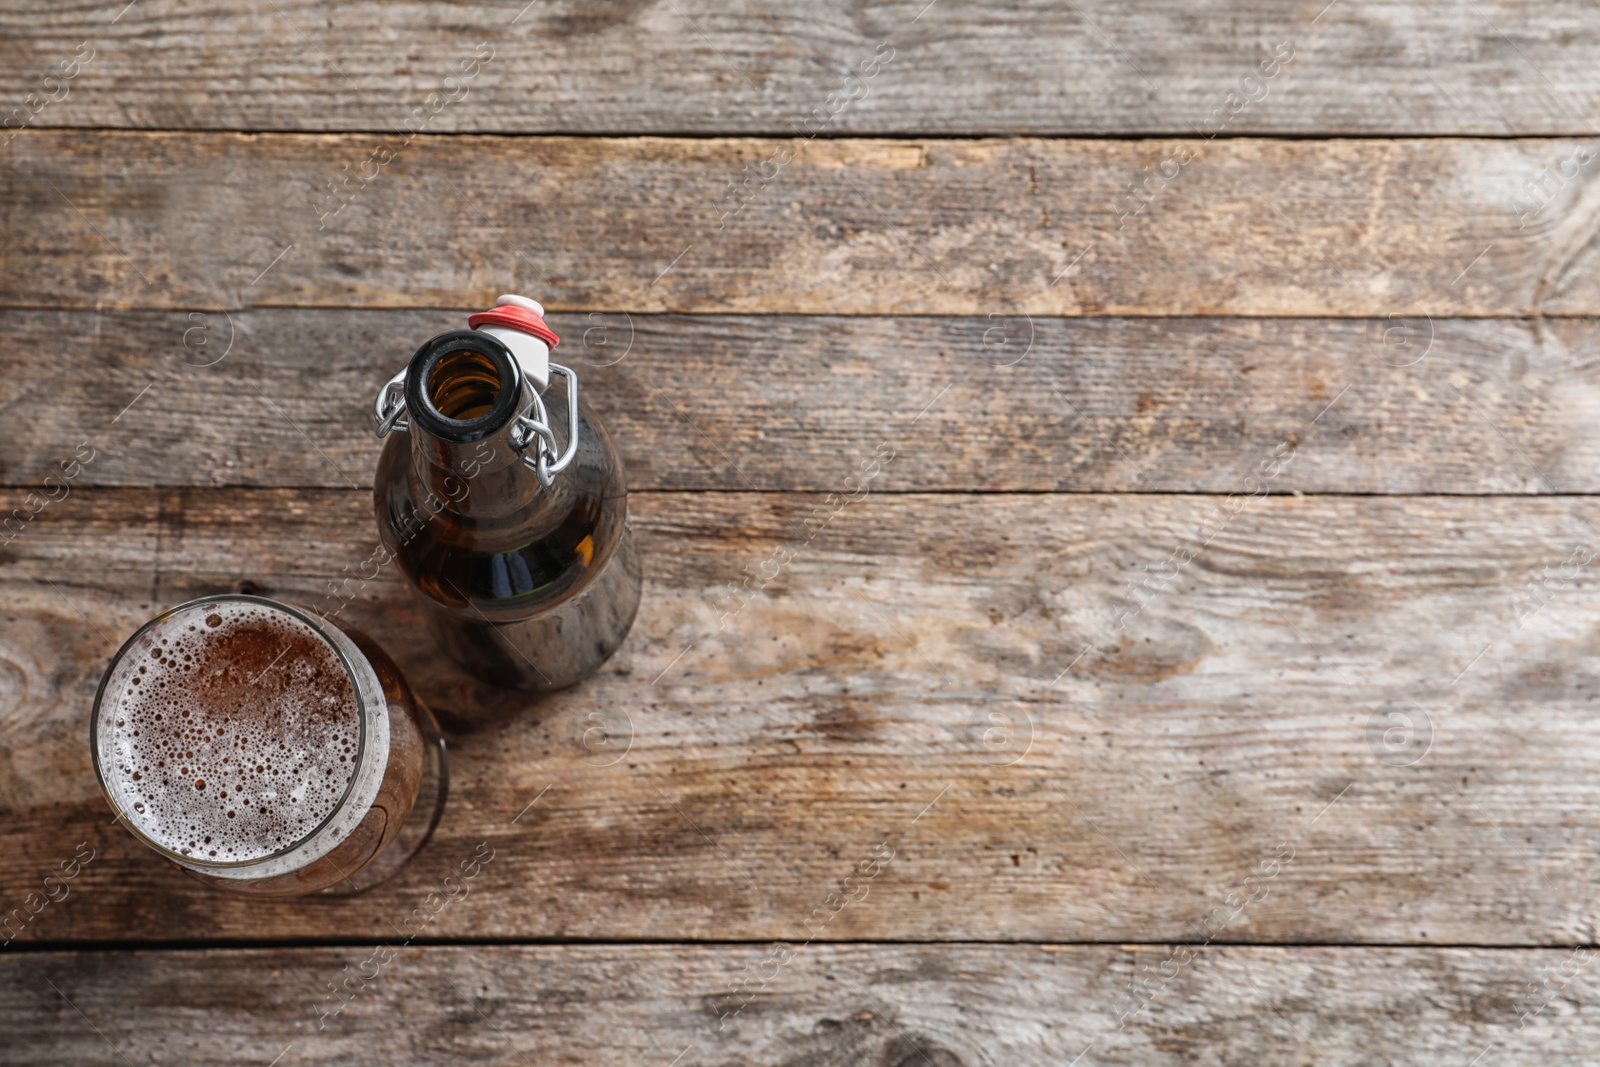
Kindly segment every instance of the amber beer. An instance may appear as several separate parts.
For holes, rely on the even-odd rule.
[[[429,711],[416,700],[390,657],[360,632],[264,598],[235,595],[203,598],[171,609],[143,626],[118,652],[101,683],[92,719],[90,747],[105,795],[122,822],[144,843],[196,877],[227,890],[259,895],[360,891],[394,872],[426,841],[442,809],[446,779],[443,743]]]

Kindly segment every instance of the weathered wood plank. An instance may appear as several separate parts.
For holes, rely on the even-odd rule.
[[[1600,1051],[1593,955],[1559,950],[1118,947],[1114,946],[631,946],[400,947],[381,963],[365,948],[182,952],[46,953],[0,957],[0,1016],[6,1027],[8,1064],[132,1062],[342,1064],[493,1063],[799,1067],[1059,1067],[1082,1064],[1453,1063],[1539,1064],[1591,1062]],[[1160,990],[1151,1005],[1119,1026],[1139,979]],[[347,981],[344,1010],[323,1016],[340,1003],[328,987]]]
[[[12,140],[0,176],[10,234],[0,273],[0,305],[13,306],[236,308],[249,306],[460,307],[480,304],[507,290],[528,290],[558,310],[856,314],[1467,315],[1600,313],[1597,186],[1580,178],[1591,147],[1573,141],[1040,141],[816,141],[425,137],[379,168],[370,136],[25,132]],[[1530,181],[1547,179],[1541,210],[1512,204]],[[325,192],[347,163],[371,181],[352,180],[343,199]],[[1166,180],[1148,170],[1191,150],[1201,152]],[[1143,211],[1128,190],[1152,181]]]
[[[1600,394],[1590,352],[1600,346],[1597,320],[1379,320],[756,317],[568,314],[551,317],[563,339],[558,356],[579,369],[585,393],[605,418],[635,489],[835,490],[887,439],[895,455],[874,490],[1233,491],[1257,454],[1292,436],[1303,447],[1274,483],[1274,491],[1393,493],[1600,492],[1600,458],[1590,430]],[[98,452],[79,485],[228,485],[345,487],[368,484],[380,443],[371,431],[371,396],[425,337],[464,324],[464,312],[273,309],[229,313],[0,311],[0,333],[12,362],[0,382],[0,407],[30,420],[0,458],[0,482],[37,486],[85,440]]]
[[[634,0],[596,5],[575,0],[450,4],[357,2],[335,5],[288,0],[271,9],[235,1],[210,5],[202,16],[171,0],[145,0],[119,17],[120,4],[12,10],[0,16],[0,99],[46,125],[382,131],[397,127],[436,90],[453,100],[430,120],[431,131],[605,133],[786,133],[821,109],[828,133],[1071,134],[1189,132],[1234,92],[1256,97],[1226,127],[1251,133],[1513,134],[1594,132],[1596,25],[1593,9],[1577,0],[1528,6],[1500,0],[1464,5],[1346,0],[1323,12],[1321,4],[1166,0],[1129,5],[1093,0],[1064,5],[1035,0],[971,7],[910,1],[866,5],[814,1],[775,8],[752,2],[713,6]],[[59,61],[92,55],[66,92],[42,79]],[[1285,41],[1293,58],[1273,78],[1241,85]],[[877,54],[893,57],[869,81],[846,82]],[[459,62],[488,57],[464,83]],[[27,106],[30,92],[57,99]]]
[[[107,655],[155,607],[253,579],[273,594],[317,602],[343,568],[355,575],[375,542],[365,492],[86,490],[48,507],[4,551],[0,661],[0,900],[15,909],[85,840],[97,857],[20,936],[64,940],[385,936],[482,842],[497,850],[466,907],[448,909],[427,928],[434,937],[1149,940],[1186,939],[1220,913],[1222,941],[1528,944],[1592,941],[1600,799],[1593,717],[1600,590],[1592,578],[1600,507],[1593,499],[1270,497],[1226,517],[1216,497],[871,495],[841,506],[798,494],[639,494],[634,504],[649,580],[638,624],[618,657],[593,681],[537,704],[470,685],[443,663],[392,576],[350,589],[347,616],[374,632],[437,710],[479,720],[520,712],[507,727],[462,737],[453,749],[453,799],[436,839],[402,876],[359,900],[247,904],[215,894],[163,867],[108,821],[87,761],[85,717]],[[893,851],[863,898],[829,914],[843,881],[883,847]]]

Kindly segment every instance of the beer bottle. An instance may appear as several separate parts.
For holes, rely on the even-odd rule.
[[[596,415],[579,399],[575,372],[548,360],[559,339],[545,323],[542,306],[521,296],[502,296],[495,308],[468,317],[469,329],[441,333],[421,345],[406,368],[387,383],[374,403],[379,437],[386,437],[375,477],[375,512],[382,542],[416,591],[432,633],[447,654],[469,673],[493,685],[532,691],[559,690],[594,672],[619,646],[633,623],[643,575],[626,520],[626,490],[621,463]],[[563,377],[566,389],[549,389],[551,371]]]

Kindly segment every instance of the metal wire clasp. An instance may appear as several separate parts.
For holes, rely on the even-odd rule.
[[[403,369],[388,381],[380,391],[374,402],[374,416],[377,424],[376,435],[381,439],[393,430],[407,431],[409,427],[408,421],[402,421],[401,417],[406,411],[405,390],[407,370]]]
[[[519,372],[519,387],[529,399],[534,415],[516,415],[508,432],[511,445],[520,455],[524,465],[535,472],[541,485],[547,489],[553,484],[554,476],[569,466],[576,454],[579,437],[578,382],[574,370],[551,362],[548,368],[565,376],[567,384],[568,424],[566,446],[557,454],[558,441],[551,427],[548,411],[534,383],[524,374]],[[382,438],[394,430],[409,431],[409,420],[402,418],[406,411],[405,386],[407,371],[403,369],[387,382],[375,398],[373,411],[377,437]],[[532,454],[524,454],[535,441],[539,444]]]
[[[579,434],[578,385],[575,372],[565,366],[549,363],[549,371],[561,373],[567,380],[568,425],[566,446],[557,457],[557,439],[549,424],[550,419],[542,398],[524,374],[522,380],[534,410],[534,417],[520,415],[515,418],[509,431],[510,443],[517,452],[523,453],[537,440],[538,446],[532,455],[522,454],[522,463],[536,473],[541,486],[548,488],[553,484],[554,477],[571,463],[577,451]]]

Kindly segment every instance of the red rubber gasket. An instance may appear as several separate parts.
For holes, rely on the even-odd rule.
[[[484,325],[504,327],[528,333],[544,342],[553,350],[559,343],[559,338],[538,314],[529,309],[507,304],[470,315],[467,322],[470,328],[477,329]]]

